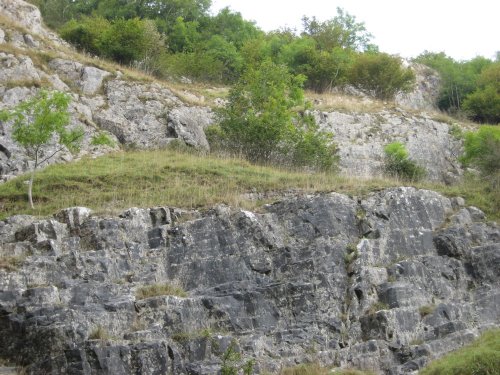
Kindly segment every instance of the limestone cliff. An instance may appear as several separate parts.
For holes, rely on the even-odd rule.
[[[82,126],[86,133],[80,155],[99,155],[114,149],[91,145],[91,138],[99,132],[105,131],[116,141],[117,147],[148,148],[163,147],[173,140],[178,139],[193,147],[209,148],[203,129],[214,122],[211,107],[221,103],[219,99],[210,103],[200,95],[189,92],[189,85],[182,89],[174,89],[167,82],[156,82],[129,74],[119,67],[78,54],[51,32],[45,29],[37,9],[21,0],[3,0],[0,21],[0,109],[11,107],[35,93],[41,85],[71,93],[72,126]],[[350,175],[375,176],[381,173],[384,145],[396,141],[405,143],[413,159],[426,169],[429,179],[449,183],[460,177],[462,171],[457,159],[461,152],[462,143],[450,134],[450,125],[435,119],[433,115],[416,112],[404,107],[389,107],[369,112],[352,110],[338,111],[314,111],[320,127],[333,132],[339,148],[342,171]],[[24,150],[11,140],[9,123],[0,124],[0,179],[5,180],[26,170],[30,161]],[[429,80],[419,73],[419,82],[413,94],[398,98],[397,102],[413,107],[428,108],[437,79]],[[54,162],[72,160],[73,156],[63,152]]]
[[[470,342],[480,331],[500,325],[500,232],[496,224],[484,222],[484,214],[474,207],[464,207],[461,199],[449,199],[430,191],[396,187],[358,199],[334,193],[290,198],[265,207],[261,214],[220,206],[203,213],[182,211],[166,207],[128,210],[119,217],[94,217],[88,209],[72,207],[44,221],[30,216],[14,216],[0,223],[0,241],[3,256],[12,255],[17,262],[4,262],[0,274],[0,352],[3,359],[25,366],[27,373],[116,374],[216,374],[221,368],[221,359],[231,342],[246,360],[255,359],[255,372],[276,371],[283,366],[312,361],[331,366],[355,367],[387,374],[413,373],[430,360]],[[158,284],[180,286],[187,294],[151,296],[140,293],[144,286]]]

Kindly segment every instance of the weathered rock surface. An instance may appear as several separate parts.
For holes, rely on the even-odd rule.
[[[462,175],[462,169],[457,159],[462,154],[462,141],[450,135],[450,127],[447,123],[439,122],[424,114],[417,116],[396,108],[393,112],[388,110],[376,113],[362,113],[314,112],[315,118],[322,129],[333,132],[335,142],[339,145],[340,165],[343,171],[352,175],[368,177],[380,175],[383,171],[384,159],[384,146],[392,142],[398,141],[404,144],[409,152],[410,158],[426,169],[427,179],[449,183],[455,182]]]
[[[482,330],[500,325],[500,231],[496,224],[484,222],[477,209],[461,206],[462,200],[445,198],[435,192],[398,187],[355,199],[337,193],[289,198],[266,207],[262,214],[219,206],[205,213],[186,214],[173,208],[130,209],[119,217],[104,218],[93,216],[87,208],[70,208],[44,221],[30,216],[14,216],[0,223],[1,257],[17,256],[23,263],[0,269],[0,353],[3,359],[26,366],[28,373],[117,374],[213,374],[220,370],[222,355],[233,342],[245,360],[255,359],[257,373],[308,361],[344,367],[353,366],[387,374],[413,373],[430,360],[471,341]],[[137,293],[142,286],[158,283],[183,286],[187,297],[165,296],[140,297]]]
[[[400,93],[396,95],[395,100],[397,105],[417,110],[431,110],[435,109],[435,103],[438,98],[441,85],[441,79],[438,73],[432,69],[422,64],[412,63],[407,65],[415,72],[416,82],[415,87],[410,93]]]

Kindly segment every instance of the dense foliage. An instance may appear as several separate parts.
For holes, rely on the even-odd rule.
[[[257,66],[266,60],[285,65],[292,74],[305,76],[304,87],[320,92],[348,84],[358,84],[365,74],[377,74],[368,87],[361,87],[368,92],[375,92],[378,96],[390,99],[396,92],[410,89],[414,80],[412,73],[401,66],[399,58],[378,53],[376,46],[370,44],[372,36],[366,29],[364,24],[339,7],[334,17],[325,21],[319,21],[315,18],[303,17],[303,31],[300,35],[290,30],[280,30],[266,34],[238,13],[225,8],[213,16],[209,14],[211,0],[155,0],[151,1],[119,0],[32,0],[42,11],[45,21],[60,32],[61,36],[81,50],[111,59],[123,64],[132,65],[160,77],[185,76],[200,80],[231,84],[237,82],[246,69]],[[388,84],[387,75],[393,77]]]
[[[305,76],[304,87],[319,92],[350,85],[384,100],[392,99],[396,93],[412,90],[415,80],[413,71],[402,66],[398,57],[379,52],[377,47],[371,43],[372,36],[366,29],[364,24],[339,7],[332,18],[325,21],[303,17],[303,31],[299,34],[293,30],[285,29],[264,33],[252,22],[245,20],[240,13],[225,8],[214,15],[210,15],[211,0],[30,0],[40,8],[48,25],[59,30],[63,37],[83,51],[134,66],[162,78],[186,76],[197,80],[231,84],[236,83],[246,69],[267,60],[286,65],[291,73]],[[442,53],[425,52],[414,60],[437,70],[442,78],[442,88],[437,104],[440,109],[454,114],[465,115],[478,122],[496,124],[500,122],[500,62],[478,57],[468,61],[456,61]]]
[[[490,180],[497,188],[500,184],[500,128],[496,126],[492,126],[482,125],[478,131],[474,132],[467,132],[465,135],[464,149],[465,149],[464,155],[461,157],[461,161],[466,165],[470,165],[478,168],[485,179]]]
[[[275,163],[280,165],[297,166],[307,166],[320,169],[330,169],[335,166],[336,156],[336,149],[332,144],[331,134],[320,132],[313,118],[309,114],[295,112],[294,107],[304,106],[304,99],[302,87],[304,77],[291,75],[285,66],[276,64],[268,60],[258,67],[248,69],[230,91],[228,104],[218,112],[220,126],[208,132],[213,145],[221,145],[223,150],[229,150],[234,154],[243,156],[250,161],[264,163]]]
[[[426,52],[418,56],[415,60],[437,70],[440,74],[442,81],[442,88],[437,103],[440,109],[453,113],[463,112],[474,120],[485,123],[496,124],[500,122],[500,61],[492,61],[483,57],[477,57],[469,61],[456,61],[442,53],[434,53]]]

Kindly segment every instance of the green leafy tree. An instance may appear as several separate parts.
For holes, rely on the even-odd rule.
[[[305,105],[302,87],[304,77],[291,75],[285,66],[276,64],[268,60],[260,66],[248,69],[230,91],[228,104],[218,114],[220,125],[220,131],[217,135],[221,137],[223,145],[232,152],[241,155],[254,162],[306,165],[312,167],[328,169],[333,167],[336,161],[335,148],[331,145],[331,135],[319,131],[311,116],[302,116],[292,109],[297,106]]]
[[[482,71],[491,65],[492,61],[483,57],[477,57],[469,61],[456,61],[442,52],[438,53],[425,52],[417,57],[415,61],[426,65],[436,70],[440,75],[442,81],[441,88],[437,104],[440,109],[453,113],[461,111],[465,98],[477,89],[479,84]]]
[[[468,112],[472,119],[479,122],[486,123],[496,124],[500,123],[500,63],[496,62],[483,69],[478,80],[478,88],[466,97],[463,103],[463,109]]]
[[[118,19],[112,22],[112,26],[102,34],[99,39],[99,49],[101,54],[123,64],[129,64],[135,61],[140,61],[150,53],[160,50],[163,46],[163,42],[161,37],[149,20],[140,20],[138,17],[133,19]]]
[[[399,92],[405,92],[409,91],[413,88],[415,81],[415,73],[409,68],[402,67],[401,59],[385,53],[374,53],[370,52],[358,55],[351,66],[349,74],[349,82],[359,89],[373,95],[378,98],[384,100],[391,99]]]
[[[197,21],[185,22],[182,17],[178,17],[176,20],[174,25],[168,37],[168,48],[170,51],[175,53],[180,52],[193,52],[196,46],[201,39],[201,35],[198,30],[199,24]]]
[[[385,160],[385,170],[388,175],[405,180],[412,181],[417,181],[423,178],[425,174],[425,170],[409,158],[409,154],[404,145],[399,142],[394,142],[384,146]]]
[[[201,22],[201,28],[207,39],[214,35],[218,35],[228,42],[232,44],[239,50],[248,41],[260,37],[264,34],[261,30],[256,27],[255,23],[245,20],[239,12],[233,12],[227,7],[219,11],[217,15],[213,17],[204,17]]]
[[[103,35],[105,35],[111,29],[111,22],[102,17],[90,17],[84,16],[78,21],[73,19],[62,26],[59,31],[62,38],[72,44],[77,48],[86,52],[96,55],[103,55],[100,44]]]
[[[13,120],[12,131],[12,138],[18,143],[26,148],[29,156],[33,158],[33,166],[31,170],[28,188],[28,196],[30,207],[34,208],[32,193],[34,175],[37,168],[65,149],[74,152],[78,150],[80,142],[83,137],[83,129],[66,129],[70,119],[68,108],[71,98],[65,93],[41,90],[38,95],[19,104],[12,109],[0,112],[0,121]],[[55,149],[51,147],[56,142]]]
[[[311,18],[303,17],[304,34],[311,37],[316,40],[318,46],[321,50],[330,51],[335,48],[340,48],[363,51],[367,50],[370,46],[369,42],[373,36],[366,30],[364,23],[356,21],[356,18],[337,6],[337,14],[333,19],[322,22],[318,21],[315,17]]]

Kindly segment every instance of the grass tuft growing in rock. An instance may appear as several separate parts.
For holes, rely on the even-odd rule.
[[[20,256],[1,256],[0,259],[0,269],[2,269],[8,272],[12,272],[17,271],[24,261],[26,257]]]
[[[108,331],[103,327],[99,324],[89,335],[89,339],[92,340],[111,340],[112,338]]]
[[[464,375],[473,375],[477,374],[490,375],[499,374],[500,364],[500,329],[496,329],[484,333],[475,341],[471,344],[429,364],[429,365],[418,373],[422,375],[453,375],[457,374]]]
[[[136,298],[139,300],[151,297],[169,295],[181,297],[187,297],[187,294],[181,287],[170,284],[155,284],[142,287],[138,288],[136,292]]]
[[[433,313],[436,308],[436,306],[434,305],[427,305],[419,307],[419,311],[420,315],[422,318]]]

